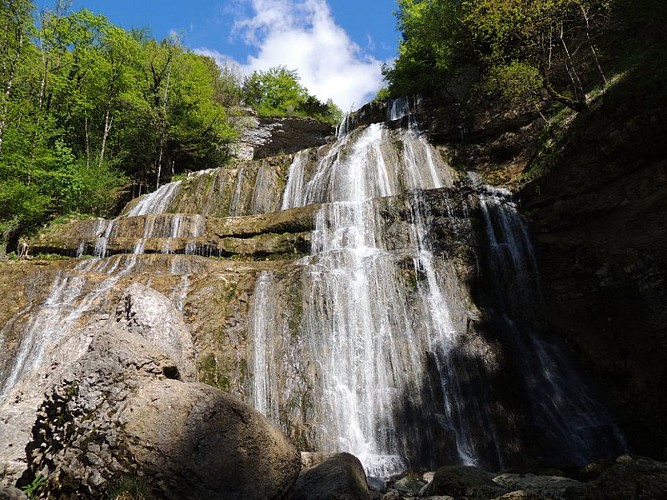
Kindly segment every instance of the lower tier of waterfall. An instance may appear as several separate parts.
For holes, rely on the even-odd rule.
[[[533,252],[523,223],[507,193],[484,187],[478,191],[436,190],[376,201],[332,203],[323,207],[317,216],[311,255],[296,262],[289,272],[263,272],[258,279],[251,309],[253,404],[282,427],[304,450],[349,451],[360,458],[369,474],[385,477],[407,469],[431,468],[443,463],[458,463],[495,469],[520,463],[527,453],[542,457],[546,464],[587,463],[596,457],[610,456],[624,449],[623,438],[607,411],[555,344],[545,339],[533,326],[539,305]]]

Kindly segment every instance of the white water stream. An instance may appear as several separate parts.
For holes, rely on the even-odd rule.
[[[416,306],[414,295],[405,285],[395,253],[386,249],[387,241],[373,200],[419,189],[437,188],[451,185],[451,173],[430,145],[413,130],[392,132],[378,123],[341,137],[314,168],[307,168],[307,153],[298,154],[291,166],[282,206],[287,208],[315,203],[328,203],[317,213],[311,256],[303,261],[304,304],[297,332],[286,331],[285,325],[276,321],[277,296],[272,276],[266,273],[258,280],[251,323],[254,341],[254,405],[278,422],[281,418],[277,382],[284,360],[274,359],[271,348],[287,336],[299,336],[294,347],[301,358],[317,364],[313,367],[318,403],[308,414],[315,429],[312,446],[325,451],[349,451],[360,458],[370,475],[387,476],[405,469],[411,444],[402,441],[395,415],[403,397],[411,395],[417,408],[429,403],[421,400],[422,387],[426,382],[420,369],[428,352],[435,353],[436,363],[443,373],[446,419],[454,432],[457,453],[463,463],[476,463],[472,440],[463,427],[452,422],[461,398],[451,377],[447,377],[447,352],[457,344],[456,328],[450,316],[448,292],[441,286],[441,280],[454,277],[436,262],[424,243],[419,220],[413,222],[412,248],[406,250],[415,268],[427,278],[419,282]],[[416,309],[423,315],[418,318],[413,317]]]

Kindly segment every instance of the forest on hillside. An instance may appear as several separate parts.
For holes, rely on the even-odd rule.
[[[153,190],[179,172],[222,165],[231,158],[229,146],[238,138],[233,119],[240,106],[250,106],[263,115],[301,115],[335,123],[341,112],[331,101],[323,103],[306,91],[295,71],[281,66],[243,78],[235,69],[218,67],[213,59],[199,55],[186,48],[175,35],[158,41],[143,29],[124,30],[88,10],[72,11],[68,0],[58,0],[52,10],[38,10],[32,0],[0,0],[0,250],[15,244],[17,239],[56,218],[73,214],[99,216],[112,214],[125,191],[135,195]]]
[[[544,103],[553,103],[580,112],[586,110],[590,100],[590,92],[605,89],[612,75],[622,73],[647,61],[664,60],[663,28],[667,15],[665,3],[658,0],[398,0],[397,20],[402,36],[396,61],[383,69],[389,87],[383,91],[386,97],[419,94],[444,99],[451,98],[451,90],[463,73],[477,75],[477,97],[490,97],[511,106],[541,109]]]

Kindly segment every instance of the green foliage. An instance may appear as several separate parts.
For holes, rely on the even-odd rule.
[[[150,486],[146,480],[142,478],[134,476],[123,476],[115,480],[110,481],[106,496],[110,500],[143,500],[153,498]]]
[[[46,482],[46,477],[39,475],[37,475],[30,484],[23,487],[22,490],[26,495],[29,499],[38,498],[38,492]]]
[[[305,116],[332,123],[338,123],[342,118],[342,111],[329,99],[325,104],[309,93],[299,82],[300,78],[295,70],[289,70],[282,66],[278,66],[265,71],[256,71],[246,78],[243,84],[243,95],[245,102],[253,108],[259,114],[263,116]]]
[[[384,71],[393,96],[418,93],[433,94],[438,92],[463,62],[476,64],[488,78],[485,86],[499,90],[503,98],[515,103],[523,97],[533,101],[539,93],[577,110],[586,108],[585,93],[600,82],[605,81],[600,54],[596,42],[609,26],[611,0],[399,0],[398,23],[403,36],[399,48],[399,56],[394,65]]]
[[[459,0],[398,0],[399,9],[397,13],[398,27],[402,34],[402,39],[399,43],[399,56],[392,67],[385,66],[383,72],[390,85],[389,90],[392,97],[418,93],[435,93],[451,71],[454,64],[463,57],[466,51],[465,38],[461,30],[461,8]]]
[[[515,106],[519,106],[523,104],[535,102],[539,100],[544,85],[542,77],[537,69],[527,64],[514,61],[507,65],[500,65],[491,67],[485,82],[485,88],[490,92],[498,95],[505,101]]]
[[[387,87],[382,87],[377,93],[373,100],[373,101],[378,102],[384,102],[390,99],[392,95],[390,89]]]
[[[586,107],[585,96],[588,81],[597,73],[598,80],[605,81],[598,52],[594,42],[608,25],[609,0],[467,0],[463,2],[465,12],[464,21],[474,40],[481,57],[493,69],[512,66],[521,70],[506,73],[511,79],[507,84],[514,85],[517,77],[524,76],[530,80],[521,86],[525,87],[535,84],[538,80],[549,97],[579,111]]]
[[[130,183],[152,186],[179,172],[220,164],[229,157],[229,144],[237,136],[228,118],[227,107],[238,104],[241,97],[240,78],[228,70],[221,72],[212,59],[189,52],[174,36],[158,42],[142,31],[126,31],[113,25],[105,18],[84,10],[70,13],[67,1],[58,1],[54,9],[43,11],[34,19],[34,3],[28,0],[0,0],[0,247],[22,234],[32,231],[52,218],[74,212],[105,216],[115,209],[118,192]]]
[[[308,97],[307,91],[299,84],[299,78],[297,72],[281,66],[272,68],[266,71],[255,71],[244,81],[244,94],[246,102],[262,115],[281,115],[294,114],[300,106]]]

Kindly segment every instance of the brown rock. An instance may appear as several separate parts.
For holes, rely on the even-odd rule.
[[[301,473],[296,483],[290,500],[369,500],[370,496],[363,467],[358,459],[349,453],[341,453],[332,456],[318,465]]]
[[[585,496],[586,500],[647,500],[667,498],[667,463],[655,461],[648,458],[623,456],[618,459],[614,465],[602,473],[600,477],[591,483]]]

